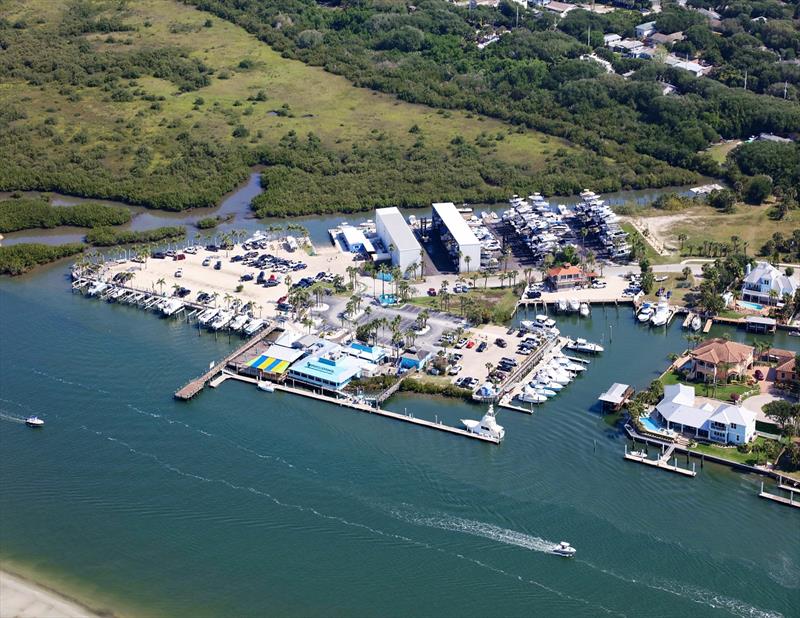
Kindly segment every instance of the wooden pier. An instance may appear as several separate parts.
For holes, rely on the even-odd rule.
[[[346,398],[339,398],[323,394],[319,392],[307,390],[283,384],[273,383],[276,392],[280,391],[321,401],[363,412],[397,420],[416,425],[489,443],[499,444],[500,440],[470,432],[466,430],[446,425],[439,421],[436,422],[417,418],[411,415],[396,413]],[[228,378],[256,385],[257,380],[248,376],[226,373]]]
[[[627,443],[625,447],[624,459],[631,461],[666,470],[672,472],[691,477],[696,477],[694,462],[691,470],[679,467],[676,459],[674,464],[668,464],[669,460],[675,448],[673,444],[656,460],[650,459],[645,455],[640,452],[628,452]]]
[[[276,327],[275,323],[271,323],[263,330],[228,355],[221,361],[213,366],[205,373],[199,377],[191,381],[174,393],[174,397],[181,400],[189,400],[202,390],[205,386],[221,373],[230,361],[253,347],[271,333]],[[224,378],[219,382],[215,382],[212,386],[216,387],[222,381],[228,378]]]
[[[762,480],[759,497],[773,501],[778,503],[797,508],[800,508],[800,501],[795,501],[794,494],[795,489],[784,486],[782,488],[779,484],[779,488],[789,490],[789,498],[764,491],[764,484]]]
[[[713,324],[713,320],[711,319],[707,319],[703,328],[702,332],[705,334],[709,332]]]

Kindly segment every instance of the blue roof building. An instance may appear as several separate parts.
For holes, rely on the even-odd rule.
[[[307,357],[298,361],[292,365],[288,372],[288,378],[300,382],[332,391],[338,391],[344,388],[354,378],[361,377],[364,363],[355,357],[337,352],[330,352],[323,355]]]
[[[356,358],[377,364],[386,357],[386,350],[379,346],[370,346],[356,342],[352,342],[345,350],[346,353]]]

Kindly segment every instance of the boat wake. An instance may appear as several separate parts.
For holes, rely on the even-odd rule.
[[[407,514],[399,510],[394,510],[393,515],[412,524],[436,528],[444,530],[463,533],[530,550],[549,554],[558,543],[535,536],[483,522],[445,515],[426,516]]]
[[[74,386],[89,391],[104,394],[111,394],[109,391],[96,387],[77,382],[71,381],[48,373],[37,369],[31,369],[32,372],[42,377],[46,377],[52,381],[71,386]]]
[[[185,471],[163,460],[154,454],[141,451],[124,441],[100,431],[81,426],[82,430],[87,431],[127,449],[133,454],[150,460],[163,469],[182,477],[204,483],[219,484],[236,491],[245,492],[265,498],[280,507],[308,514],[318,518],[361,530],[367,533],[385,538],[389,538],[418,548],[432,551],[467,562],[495,573],[525,584],[529,584],[561,598],[576,602],[608,614],[625,616],[625,614],[588,600],[558,590],[536,581],[509,572],[476,559],[438,547],[427,542],[414,539],[404,535],[386,531],[338,516],[324,513],[313,507],[282,501],[269,493],[250,486],[239,485],[223,478],[211,478]]]
[[[13,423],[25,424],[26,420],[27,419],[14,416],[0,411],[0,420]]]
[[[583,560],[578,559],[576,562],[584,564],[614,578],[636,585],[642,585],[650,589],[664,592],[713,609],[722,609],[735,616],[742,618],[783,618],[783,613],[759,608],[738,599],[693,585],[666,579],[655,579],[650,576],[644,575],[640,578],[631,578]]]
[[[227,437],[203,430],[192,426],[182,421],[170,418],[164,415],[146,411],[139,408],[131,404],[127,404],[127,407],[136,413],[145,416],[157,419],[168,424],[180,426],[188,430],[206,437],[220,440],[241,451],[263,460],[273,461],[282,464],[289,468],[296,468],[295,464],[292,463],[279,456],[262,453],[241,444]],[[317,471],[308,467],[304,467],[307,471],[317,474]]]

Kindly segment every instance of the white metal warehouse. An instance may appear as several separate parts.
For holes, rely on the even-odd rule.
[[[420,262],[421,247],[399,210],[395,207],[376,209],[376,231],[384,245],[386,250],[390,252],[393,265],[399,267],[404,273],[412,264]]]
[[[458,272],[464,272],[476,271],[480,268],[481,246],[479,241],[461,214],[452,202],[433,203],[432,227],[436,229],[454,261],[458,264]]]

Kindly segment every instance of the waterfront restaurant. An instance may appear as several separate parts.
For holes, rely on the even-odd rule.
[[[320,355],[307,357],[295,363],[290,367],[287,375],[288,379],[330,391],[340,391],[349,384],[352,379],[361,377],[364,373],[366,363],[352,356],[345,354],[340,350],[332,350]]]
[[[581,268],[577,266],[566,264],[568,265],[554,267],[548,270],[547,274],[547,278],[553,290],[569,289],[585,285],[587,282],[587,276]]]
[[[663,398],[650,415],[667,428],[697,438],[721,443],[740,444],[747,443],[755,437],[755,413],[742,407],[721,402],[716,407],[708,402],[696,406],[694,387],[682,384],[665,385]]]

